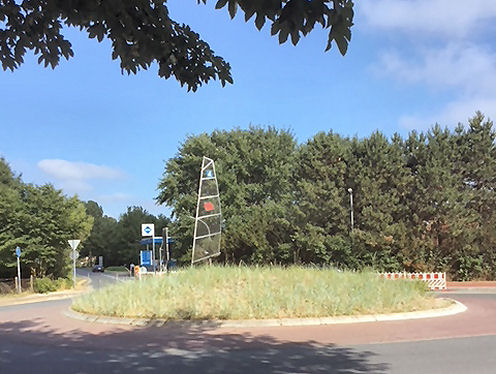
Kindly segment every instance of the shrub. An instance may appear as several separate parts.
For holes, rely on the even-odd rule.
[[[54,292],[58,290],[70,288],[71,286],[71,280],[66,278],[59,278],[55,280],[47,277],[42,278],[38,278],[34,279],[34,283],[33,285],[35,293],[43,293]]]
[[[57,286],[56,282],[49,278],[45,277],[43,278],[38,278],[34,279],[33,288],[34,286],[34,291],[37,293],[44,293],[53,292],[57,290]]]

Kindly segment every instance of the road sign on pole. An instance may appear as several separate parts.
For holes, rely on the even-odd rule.
[[[142,224],[141,226],[142,236],[154,236],[154,224],[148,223],[150,224]]]
[[[70,246],[72,249],[71,258],[73,261],[73,286],[75,289],[76,285],[76,260],[78,256],[79,258],[79,253],[77,253],[76,250],[80,242],[80,240],[68,240],[68,242]]]
[[[17,259],[18,280],[18,293],[21,293],[22,291],[21,276],[20,259],[21,253],[21,249],[18,245],[15,250]]]
[[[142,232],[142,236],[151,236],[152,238],[152,266],[155,273],[156,268],[154,267],[156,266],[155,261],[156,256],[155,253],[155,249],[154,230],[154,224],[152,223],[148,223],[146,224],[142,224],[141,226]]]
[[[80,242],[80,240],[68,240],[69,244],[73,250],[77,250],[76,249],[78,246]]]

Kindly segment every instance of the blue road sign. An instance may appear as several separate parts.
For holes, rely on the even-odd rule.
[[[151,232],[151,228],[148,226],[143,230],[148,234]]]
[[[207,178],[213,178],[213,171],[211,170],[206,170],[206,174],[205,172]]]
[[[16,256],[19,257],[21,256],[21,249],[18,245],[15,250],[16,252]]]

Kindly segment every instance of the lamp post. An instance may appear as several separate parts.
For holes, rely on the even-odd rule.
[[[348,188],[348,190],[347,190],[350,196],[350,215],[351,231],[353,231],[354,226],[354,222],[353,205],[353,192],[352,188]]]

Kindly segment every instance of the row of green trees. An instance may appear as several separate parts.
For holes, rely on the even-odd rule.
[[[229,263],[288,263],[322,264],[354,269],[370,266],[381,271],[447,271],[454,279],[496,278],[496,153],[494,124],[478,113],[466,126],[460,125],[453,131],[436,126],[425,133],[411,132],[405,140],[397,134],[390,139],[378,131],[363,139],[343,137],[332,132],[318,134],[304,144],[298,145],[292,133],[284,130],[253,128],[246,130],[219,131],[188,137],[175,157],[166,162],[157,200],[170,206],[175,219],[172,232],[176,239],[176,254],[184,261],[189,261],[199,168],[203,154],[215,160],[225,223],[221,259]],[[350,225],[350,187],[353,191],[355,225],[352,231]]]
[[[86,214],[85,205],[76,197],[67,197],[50,185],[37,186],[23,183],[20,176],[15,176],[5,159],[0,158],[0,278],[11,277],[15,275],[16,263],[15,249],[18,245],[22,251],[22,271],[24,276],[33,275],[37,277],[49,276],[54,278],[65,277],[70,274],[70,248],[67,241],[71,239],[79,239],[83,240],[88,237],[93,223],[93,218]]]
[[[141,238],[141,224],[146,223],[154,223],[156,228],[156,236],[160,235],[160,230],[170,224],[169,218],[162,215],[155,216],[139,206],[128,207],[126,212],[120,215],[118,219],[104,215],[102,207],[96,201],[89,201],[85,203],[87,213],[93,218],[94,222],[92,230],[81,251],[81,256],[86,257],[93,257],[104,256],[104,266],[139,264],[139,251],[145,248],[139,244]]]
[[[141,237],[140,227],[142,223],[155,223],[157,231],[170,224],[170,219],[161,215],[157,217],[138,206],[129,207],[118,219],[104,215],[102,207],[95,201],[82,202],[76,197],[65,197],[61,191],[56,189],[50,184],[39,186],[24,183],[19,176],[15,175],[6,161],[0,157],[0,278],[10,278],[16,274],[16,262],[15,249],[18,245],[22,250],[22,276],[29,276],[58,278],[71,276],[70,248],[67,241],[71,239],[78,239],[82,241],[78,248],[81,258],[103,256],[105,266],[138,263],[139,250],[144,248],[138,243]]]

